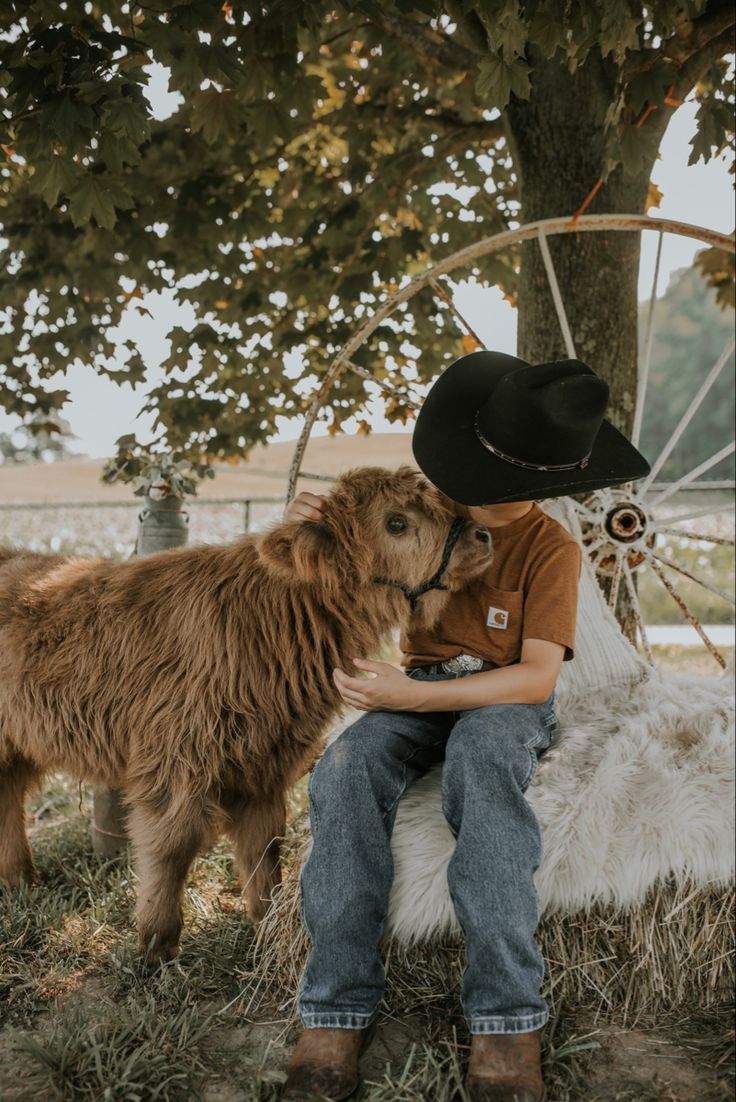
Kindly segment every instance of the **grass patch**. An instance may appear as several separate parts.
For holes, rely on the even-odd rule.
[[[122,1102],[193,1100],[202,1098],[196,1083],[207,1067],[204,1056],[205,1040],[210,1032],[210,1022],[196,1006],[188,1004],[169,1014],[161,1014],[155,995],[149,994],[141,998],[130,998],[123,1004],[99,1004],[89,1007],[75,1003],[59,1011],[48,1031],[37,1035],[15,1034],[13,1040],[17,1052],[27,1058],[28,1071],[21,1098],[31,1098],[45,1092],[58,1099]]]

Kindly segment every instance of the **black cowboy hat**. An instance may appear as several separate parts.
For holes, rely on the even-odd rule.
[[[459,358],[443,373],[430,390],[419,413],[412,439],[413,454],[421,470],[443,493],[460,504],[475,505],[517,501],[574,494],[644,477],[651,469],[646,459],[603,415],[608,403],[609,384],[581,360],[565,360],[533,365],[511,355],[482,350]]]

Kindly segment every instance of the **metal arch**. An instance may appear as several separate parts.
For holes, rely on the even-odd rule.
[[[387,317],[399,306],[410,299],[439,276],[513,244],[535,238],[541,243],[549,235],[606,231],[656,230],[690,238],[735,253],[736,242],[733,236],[674,220],[638,215],[616,214],[581,215],[576,219],[567,216],[536,221],[486,238],[451,255],[427,269],[385,300],[375,313],[365,320],[332,361],[307,411],[304,427],[296,445],[289,474],[286,504],[293,498],[303,459],[312,429],[326,397],[337,378],[348,366],[351,356]]]

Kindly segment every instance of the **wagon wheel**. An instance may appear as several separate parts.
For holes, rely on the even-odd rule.
[[[583,545],[610,607],[615,610],[621,582],[628,592],[638,640],[650,665],[656,666],[641,611],[633,576],[647,569],[666,590],[683,621],[690,624],[723,669],[727,662],[707,634],[663,567],[697,583],[733,607],[734,596],[664,555],[657,543],[667,536],[713,545],[734,546],[734,540],[675,526],[680,523],[731,509],[731,504],[702,505],[684,512],[673,512],[675,496],[682,492],[705,494],[713,490],[734,490],[734,480],[698,481],[699,476],[733,453],[736,446],[732,441],[672,483],[654,481],[723,369],[732,361],[735,342],[731,339],[698,389],[645,478],[592,492],[583,501],[567,498],[577,513],[583,537]],[[644,353],[639,371],[636,406],[631,442],[638,446],[647,394],[654,327],[656,295],[664,233],[687,237],[735,253],[734,238],[685,223],[639,215],[584,215],[575,219],[559,218],[536,222],[486,238],[447,257],[386,298],[377,311],[363,322],[332,362],[309,407],[290,469],[287,502],[292,499],[310,434],[333,383],[346,370],[374,382],[387,397],[399,397],[403,405],[418,410],[420,404],[408,400],[404,392],[373,379],[371,373],[350,359],[375,329],[400,306],[427,288],[450,310],[466,332],[478,339],[439,282],[439,278],[482,257],[533,238],[539,244],[568,356],[576,359],[576,352],[546,237],[571,232],[649,231],[658,233],[655,267],[644,338]]]

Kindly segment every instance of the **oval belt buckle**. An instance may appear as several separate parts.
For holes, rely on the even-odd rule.
[[[462,672],[476,672],[482,669],[483,664],[483,660],[474,656],[462,654],[443,662],[442,667],[445,672],[453,673]]]

